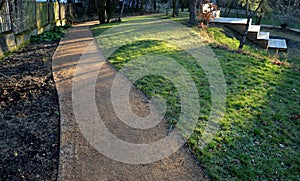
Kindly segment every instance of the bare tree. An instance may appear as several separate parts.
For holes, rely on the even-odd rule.
[[[105,0],[92,0],[90,3],[91,10],[95,11],[98,17],[98,19],[100,23],[100,24],[105,23]]]
[[[243,5],[244,5],[246,9],[246,13],[247,21],[245,30],[242,36],[242,40],[241,38],[240,43],[238,50],[240,52],[242,51],[243,47],[246,42],[247,36],[248,36],[248,32],[250,25],[250,21],[258,11],[261,7],[264,2],[264,0],[259,0],[259,2],[255,0],[243,0]]]
[[[225,0],[227,1],[223,1],[219,2],[219,6],[223,7],[225,10],[223,12],[222,16],[227,17],[228,17],[232,10],[233,9],[235,8],[236,9],[237,17],[239,16],[238,12],[238,8],[240,4],[240,0]]]
[[[282,22],[282,26],[284,27],[288,26],[289,23],[294,21],[295,18],[300,15],[300,0],[277,0],[275,4],[276,4],[276,9],[278,13],[281,18],[280,18]]]
[[[126,0],[123,0],[122,3],[121,11],[120,12],[118,20],[120,23],[122,20],[123,13],[125,4],[127,3]]]
[[[62,21],[61,10],[61,4],[60,0],[57,0],[58,4],[58,11],[59,11],[58,13],[60,24],[61,27],[63,25]]]
[[[256,22],[257,25],[260,25],[261,23],[262,18],[267,15],[269,15],[272,11],[271,7],[270,7],[268,2],[266,1],[265,0],[261,7],[258,11],[257,13],[258,17],[257,21]]]
[[[175,17],[179,15],[179,0],[172,0],[172,7],[173,9],[172,16]]]

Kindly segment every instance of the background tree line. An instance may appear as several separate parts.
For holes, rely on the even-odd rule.
[[[123,14],[136,15],[142,15],[147,13],[152,14],[150,13],[162,12],[161,8],[167,11],[172,10],[172,16],[174,17],[179,15],[179,10],[183,11],[185,10],[190,12],[190,18],[189,23],[196,26],[197,20],[197,15],[201,8],[201,4],[205,2],[205,0],[43,0],[49,3],[57,1],[59,3],[66,3],[67,5],[66,15],[69,22],[80,21],[84,21],[97,18],[100,23],[107,23],[114,19],[114,20],[121,21]],[[248,12],[249,17],[257,17],[257,24],[260,24],[263,17],[271,14],[272,13],[280,16],[286,25],[295,18],[300,18],[300,0],[214,0],[212,1],[222,9],[222,16],[227,16],[234,11],[239,18],[241,12],[242,13]],[[18,1],[15,0],[0,0],[0,10],[3,8],[6,2],[14,3]]]

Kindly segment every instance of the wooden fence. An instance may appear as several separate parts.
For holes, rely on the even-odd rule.
[[[21,45],[30,38],[31,35],[35,35],[51,29],[55,25],[63,25],[65,24],[65,16],[66,4],[60,4],[60,5],[56,2],[52,3],[44,2],[36,2],[36,0],[14,0],[10,1],[7,1],[3,8],[0,11],[0,56],[6,51],[14,49]],[[58,18],[61,17],[61,20]]]
[[[9,10],[9,6],[8,1],[4,4],[4,6],[0,12],[0,33],[8,31],[12,30],[11,29],[11,19]]]

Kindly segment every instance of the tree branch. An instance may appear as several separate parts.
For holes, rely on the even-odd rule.
[[[264,0],[261,0],[257,8],[255,9],[254,14],[254,16],[261,7],[264,2]]]
[[[246,17],[249,17],[249,0],[246,0]]]

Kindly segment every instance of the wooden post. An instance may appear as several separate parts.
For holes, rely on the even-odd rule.
[[[50,4],[50,0],[47,0],[47,4],[48,14],[48,24],[52,23],[51,22],[50,7],[51,9]]]
[[[34,5],[35,19],[35,27],[37,27],[37,9],[36,11],[37,7],[37,3],[38,2],[34,1]]]
[[[15,33],[14,28],[13,24],[14,25],[13,7],[12,2],[11,0],[8,1],[9,11],[10,21],[11,31]]]

